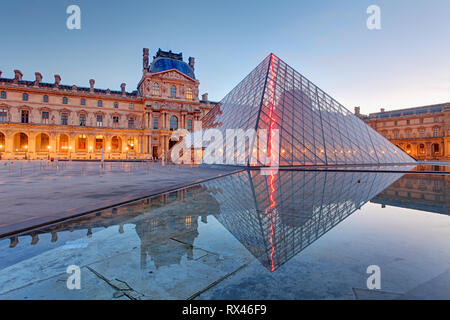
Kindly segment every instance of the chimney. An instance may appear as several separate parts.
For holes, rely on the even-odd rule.
[[[380,108],[380,112],[385,112],[385,108]]]
[[[35,81],[34,85],[37,86],[42,82],[42,76],[39,72],[35,72]]]
[[[193,70],[194,70],[195,60],[195,58],[193,57],[189,57],[189,65],[192,69]]]
[[[124,83],[122,83],[120,87],[121,87],[121,91],[123,97],[124,96],[126,95],[126,91],[125,90],[126,84]]]
[[[14,80],[15,82],[23,80],[22,79],[23,75],[21,71],[19,70],[14,70],[15,76]]]
[[[203,95],[202,93],[202,100],[204,101],[208,101],[208,93],[204,93]]]
[[[89,81],[90,85],[90,92],[94,92],[94,87],[95,81],[94,79],[90,79]]]
[[[61,79],[62,78],[58,75],[54,75],[55,81],[54,86],[57,87],[59,86]]]
[[[147,48],[143,48],[143,70],[144,72],[148,70],[149,64],[149,49]]]
[[[360,107],[358,106],[359,107],[355,107],[354,110],[355,115],[360,115]]]

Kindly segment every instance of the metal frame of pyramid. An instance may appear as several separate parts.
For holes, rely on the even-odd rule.
[[[279,167],[314,165],[363,165],[408,164],[415,163],[414,159],[394,145],[306,78],[273,54],[270,54],[245,78],[212,110],[203,119],[203,128],[217,128],[224,134],[227,129],[265,129],[269,133],[267,141],[260,141],[255,138],[250,141],[245,140],[246,136],[238,137],[240,143],[245,143],[247,150],[257,150],[262,143],[267,146],[267,156],[270,156],[270,143],[272,134],[276,128],[279,134]],[[245,162],[247,166],[265,166],[266,160],[259,157],[257,152],[250,152]]]

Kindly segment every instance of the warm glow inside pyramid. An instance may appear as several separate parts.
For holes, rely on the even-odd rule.
[[[237,135],[237,144],[244,143],[249,156],[234,153],[237,158],[244,156],[246,161],[240,163],[249,166],[264,166],[268,163],[264,157],[274,157],[275,151],[279,166],[369,164],[386,164],[415,163],[414,159],[395,146],[331,97],[276,56],[271,53],[212,110],[203,118],[203,129],[214,128],[219,130],[225,137],[227,130],[243,129],[242,131],[263,129],[267,133],[267,138],[257,139],[258,135],[245,134]],[[272,139],[276,131],[277,139]]]

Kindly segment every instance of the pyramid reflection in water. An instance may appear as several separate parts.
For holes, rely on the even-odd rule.
[[[205,186],[209,189],[216,190],[212,195],[220,205],[220,213],[215,216],[268,270],[273,271],[311,244],[403,175],[401,173],[353,172],[282,171],[270,176],[260,175],[259,171],[252,170],[243,172],[230,176],[206,182]]]
[[[261,140],[241,134],[237,138],[237,143],[246,146],[247,154],[252,150],[251,155],[242,160],[242,163],[253,166],[263,166],[267,164],[266,158],[270,158],[270,150],[276,150],[280,166],[317,165],[414,163],[415,160],[391,143],[315,85],[272,53],[242,81],[212,110],[203,119],[203,128],[217,128],[225,137],[227,129],[244,129],[267,130],[268,134],[265,139]],[[277,130],[280,138],[273,147],[271,140]],[[239,159],[246,156],[233,151],[235,158]],[[263,147],[262,156],[258,155]]]

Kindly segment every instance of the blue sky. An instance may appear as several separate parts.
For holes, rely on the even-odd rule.
[[[152,57],[158,48],[182,53],[186,61],[189,56],[196,57],[196,76],[200,81],[200,93],[208,92],[211,100],[220,100],[270,52],[274,53],[352,111],[354,106],[361,106],[363,113],[376,112],[382,107],[389,109],[424,105],[450,101],[450,0],[415,1],[411,0],[270,1],[260,0],[192,1],[127,1],[3,0],[0,6],[1,29],[0,66],[4,77],[13,77],[13,70],[17,68],[23,72],[25,79],[33,80],[35,71],[41,72],[45,81],[53,82],[55,73],[61,75],[63,84],[89,87],[89,79],[94,78],[98,88],[119,90],[122,82],[127,83],[127,90],[134,91],[141,75],[143,47],[148,47]],[[81,7],[81,30],[67,30],[66,25],[66,7],[75,3]],[[381,9],[381,30],[366,29],[367,7],[376,3]]]

